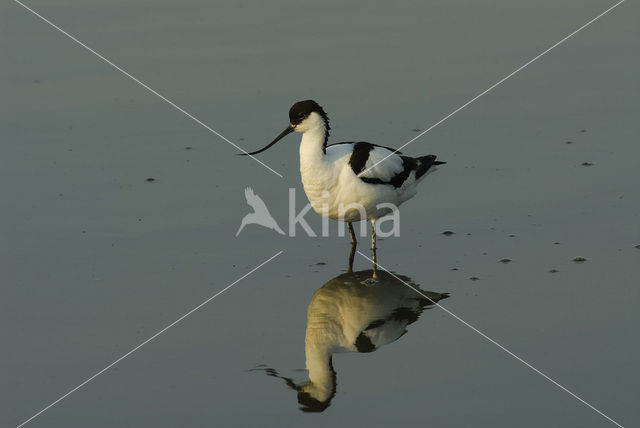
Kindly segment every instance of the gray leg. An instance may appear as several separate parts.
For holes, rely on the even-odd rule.
[[[355,246],[357,243],[357,241],[355,233],[353,227],[352,222],[348,222],[348,228],[351,240],[352,246]]]
[[[356,244],[354,243],[352,243],[350,253],[348,262],[348,266],[346,270],[347,273],[349,273],[353,272],[353,263],[355,255],[356,249]]]
[[[357,245],[357,241],[355,233],[353,227],[352,222],[348,222],[348,228],[351,240],[351,248],[349,257],[348,266],[346,270],[347,274],[353,271],[353,263],[355,255]]]
[[[372,278],[376,278],[377,267],[376,246],[376,234],[375,223],[375,219],[371,219],[372,229],[372,240],[371,244],[373,265],[373,273]]]

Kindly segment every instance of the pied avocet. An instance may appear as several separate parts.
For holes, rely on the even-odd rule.
[[[415,158],[403,155],[395,149],[366,142],[347,142],[328,144],[330,126],[328,117],[323,108],[313,100],[306,100],[295,103],[289,110],[289,126],[264,148],[247,154],[254,155],[265,151],[291,132],[299,132],[303,134],[300,146],[300,171],[305,192],[314,210],[320,215],[347,222],[352,244],[357,243],[352,222],[368,219],[372,224],[372,251],[375,269],[375,255],[376,243],[375,220],[392,212],[388,204],[398,206],[415,195],[418,183],[425,177],[426,173],[435,170],[434,166],[446,163],[437,161],[435,155],[428,155]]]

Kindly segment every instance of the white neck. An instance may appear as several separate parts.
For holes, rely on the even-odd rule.
[[[311,167],[318,164],[324,157],[324,147],[326,131],[326,126],[324,121],[319,114],[312,112],[306,120],[296,128],[303,133],[302,140],[300,146],[300,151],[301,169]]]

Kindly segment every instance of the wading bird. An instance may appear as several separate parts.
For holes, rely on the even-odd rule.
[[[300,168],[303,187],[313,209],[322,216],[347,222],[353,247],[357,243],[352,222],[366,219],[372,223],[372,250],[375,278],[376,258],[376,237],[375,220],[389,214],[392,210],[389,205],[396,207],[417,194],[417,184],[438,165],[446,163],[437,161],[435,155],[428,155],[415,158],[403,155],[395,149],[366,142],[347,142],[328,144],[330,126],[328,116],[320,105],[311,99],[295,103],[289,111],[289,126],[264,148],[244,155],[254,155],[265,151],[291,132],[299,132],[303,134],[300,146]]]

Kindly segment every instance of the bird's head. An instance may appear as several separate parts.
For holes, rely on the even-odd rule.
[[[290,109],[289,114],[290,127],[293,131],[303,133],[307,131],[321,127],[323,127],[327,130],[330,129],[328,116],[324,110],[319,104],[312,100],[306,100],[295,103]]]
[[[270,143],[262,149],[249,153],[244,153],[241,155],[254,155],[263,152],[275,144],[287,135],[293,132],[298,132],[302,133],[314,130],[323,130],[325,134],[325,144],[328,137],[330,128],[328,116],[322,107],[316,102],[312,100],[304,100],[296,103],[289,109],[289,126]]]

